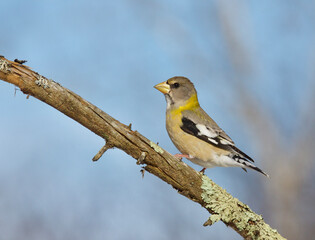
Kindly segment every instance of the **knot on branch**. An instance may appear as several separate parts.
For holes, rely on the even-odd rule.
[[[144,164],[144,161],[147,155],[147,153],[146,152],[142,152],[138,159],[137,160],[136,164],[139,165]]]

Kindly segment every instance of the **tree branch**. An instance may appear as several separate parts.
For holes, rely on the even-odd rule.
[[[263,218],[252,211],[249,207],[232,196],[206,176],[201,174],[177,159],[167,152],[146,138],[136,131],[132,131],[130,126],[126,126],[110,116],[98,108],[71,91],[63,87],[58,83],[44,77],[18,62],[13,62],[8,60],[0,56],[0,79],[18,86],[23,93],[34,97],[48,104],[73,119],[99,136],[106,140],[106,144],[93,159],[98,160],[104,152],[110,148],[116,147],[122,150],[137,160],[137,164],[142,164],[144,169],[158,177],[169,184],[181,194],[204,207],[212,215],[204,225],[210,225],[219,220],[220,220],[233,229],[246,239],[284,239],[279,233],[264,222]]]

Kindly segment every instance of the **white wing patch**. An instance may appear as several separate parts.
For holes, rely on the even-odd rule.
[[[218,141],[219,140],[221,144],[226,145],[234,145],[233,143],[221,137],[220,137],[218,133],[214,131],[202,124],[196,124],[196,128],[198,129],[198,136],[206,136],[210,142],[211,142],[217,145],[219,144]]]
[[[201,123],[196,124],[191,120],[183,116],[182,121],[183,125],[182,123],[181,129],[185,131],[185,132],[194,136],[200,139],[209,143],[214,144],[217,146],[223,145],[227,145],[234,146],[233,142],[228,139],[223,138],[225,137],[220,136],[220,132],[215,131],[215,130],[210,127],[208,127],[204,124],[199,124]],[[224,146],[220,146],[223,147],[224,149]]]
[[[199,136],[204,136],[208,137],[208,140],[217,145],[219,143],[213,138],[215,138],[219,135],[218,134],[205,126],[206,125],[200,124],[196,124],[196,128],[197,128],[199,132],[198,133]]]
[[[229,141],[226,140],[222,138],[221,137],[220,142],[221,144],[228,145],[235,145]]]
[[[199,130],[198,135],[204,135],[211,138],[217,137],[219,135],[216,132],[212,131],[204,125],[202,124],[196,124],[196,128]]]

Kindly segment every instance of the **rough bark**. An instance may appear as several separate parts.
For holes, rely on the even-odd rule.
[[[106,144],[94,158],[93,160],[97,160],[108,149],[114,147],[119,148],[137,160],[136,163],[142,165],[146,171],[153,174],[169,184],[181,194],[204,207],[211,215],[204,225],[210,225],[219,220],[223,221],[226,225],[232,228],[246,239],[284,239],[278,232],[265,223],[262,217],[252,211],[249,207],[232,196],[206,176],[196,171],[184,163],[175,158],[170,154],[146,138],[136,131],[132,131],[130,126],[124,125],[81,97],[52,80],[46,78],[33,71],[28,67],[17,62],[12,62],[0,56],[0,79],[15,85],[25,94],[32,96],[48,104],[81,124],[105,140]]]

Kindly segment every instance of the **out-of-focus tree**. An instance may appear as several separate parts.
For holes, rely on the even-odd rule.
[[[265,213],[268,218],[279,227],[279,231],[290,239],[310,239],[314,234],[314,229],[307,227],[315,223],[310,224],[310,219],[305,216],[304,212],[315,212],[312,202],[315,202],[314,193],[314,187],[310,186],[309,181],[312,181],[312,169],[314,169],[314,162],[315,150],[314,146],[315,134],[315,121],[314,103],[315,85],[310,86],[311,90],[303,96],[302,105],[291,105],[290,94],[295,86],[287,79],[289,68],[280,72],[277,80],[284,86],[278,93],[283,100],[288,101],[276,110],[280,112],[285,108],[291,109],[292,113],[297,112],[298,116],[292,115],[287,116],[295,118],[288,130],[281,126],[286,119],[281,119],[277,121],[277,117],[268,106],[262,104],[250,88],[249,77],[256,73],[255,69],[259,68],[256,64],[257,57],[253,56],[252,46],[253,42],[240,36],[238,29],[243,23],[250,22],[250,18],[245,17],[249,15],[247,6],[239,4],[237,8],[233,8],[226,1],[219,5],[218,11],[220,15],[222,29],[229,51],[230,60],[234,68],[231,78],[235,79],[234,89],[240,103],[239,108],[240,115],[255,136],[253,136],[260,154],[259,158],[271,176],[272,184],[266,184],[265,195]],[[298,13],[292,8],[285,17],[296,17]],[[282,31],[294,31],[294,26],[287,24]],[[312,62],[304,61],[311,66]],[[302,111],[293,107],[301,107]],[[305,194],[307,192],[312,194]]]

